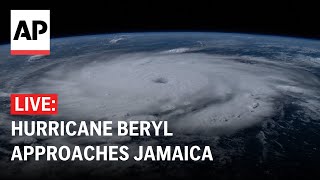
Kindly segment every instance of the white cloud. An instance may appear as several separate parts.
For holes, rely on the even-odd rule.
[[[62,67],[55,68],[30,89],[26,91],[49,92],[55,92],[59,94],[60,100],[60,117],[76,120],[91,120],[107,118],[116,121],[137,117],[142,118],[155,117],[170,121],[170,125],[177,131],[188,133],[199,133],[220,134],[231,133],[259,122],[265,118],[270,117],[277,111],[273,100],[280,97],[281,93],[302,92],[313,93],[309,90],[304,78],[294,75],[298,72],[293,68],[277,63],[272,63],[266,59],[250,57],[250,65],[240,60],[248,57],[236,57],[199,54],[156,54],[142,53],[140,54],[129,54],[120,56],[109,61],[100,61],[97,58],[95,63],[88,62],[86,66],[74,68],[72,67],[67,71]],[[306,74],[311,78],[313,74]]]

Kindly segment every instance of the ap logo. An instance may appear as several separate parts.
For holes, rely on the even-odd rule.
[[[11,10],[11,55],[50,55],[50,10]]]

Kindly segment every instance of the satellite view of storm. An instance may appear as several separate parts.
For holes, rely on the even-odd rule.
[[[320,158],[320,41],[276,36],[228,33],[176,32],[164,32],[162,33],[133,33],[94,35],[51,39],[51,56],[10,56],[10,45],[0,45],[0,54],[2,58],[0,62],[0,174],[4,176],[23,177],[32,176],[41,177],[47,174],[57,178],[68,177],[72,174],[84,177],[150,177],[154,178],[171,177],[196,177],[203,176],[244,177],[251,176],[279,177],[291,174],[297,177],[308,172],[313,173],[317,171]],[[95,161],[38,161],[30,160],[26,162],[10,161],[13,147],[19,145],[72,146],[127,145],[133,154],[141,145],[156,146],[179,146],[206,145],[211,146],[213,161],[144,161],[137,162],[131,159],[125,162]],[[115,136],[109,137],[94,136],[68,137],[11,136],[11,121],[38,121],[155,121],[167,121],[172,137],[152,136],[135,137],[127,136],[119,137]],[[10,116],[10,97],[11,93],[55,93],[59,95],[59,116]]]

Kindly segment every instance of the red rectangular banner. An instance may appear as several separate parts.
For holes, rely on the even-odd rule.
[[[58,95],[56,94],[11,94],[11,115],[57,115],[58,113]]]
[[[11,55],[50,55],[50,50],[11,50]]]

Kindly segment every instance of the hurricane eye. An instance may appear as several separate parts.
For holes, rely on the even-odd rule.
[[[165,84],[169,81],[165,78],[163,77],[159,77],[152,80],[155,84],[156,83]]]

